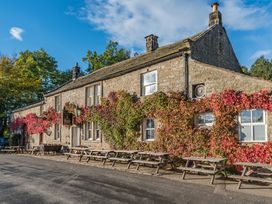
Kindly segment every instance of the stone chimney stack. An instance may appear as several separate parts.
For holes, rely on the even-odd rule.
[[[145,37],[146,41],[146,51],[149,52],[156,50],[159,46],[158,41],[158,36],[156,36],[152,34],[150,35],[149,35]]]
[[[80,68],[77,62],[75,66],[75,67],[72,68],[72,78],[73,82],[75,80],[79,77],[80,70]]]
[[[212,9],[212,13],[209,14],[209,27],[210,27],[217,24],[222,25],[222,15],[220,11],[218,11],[218,6],[220,5],[216,2],[211,5]]]

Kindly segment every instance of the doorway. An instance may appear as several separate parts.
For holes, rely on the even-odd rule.
[[[72,137],[71,138],[71,146],[73,147],[80,146],[81,142],[80,133],[80,129],[77,127],[72,127],[71,132]]]

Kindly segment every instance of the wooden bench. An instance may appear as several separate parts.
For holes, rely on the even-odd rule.
[[[142,165],[147,165],[156,167],[155,174],[158,174],[161,167],[166,166],[169,162],[169,155],[168,153],[164,153],[146,152],[138,152],[138,155],[140,155],[140,159],[136,159],[131,161],[128,165],[128,169],[130,168],[131,164],[135,164],[137,165],[136,169],[139,170],[141,164]]]
[[[227,160],[226,158],[214,158],[210,157],[206,158],[202,157],[185,157],[184,160],[186,160],[186,164],[185,167],[181,166],[176,169],[183,171],[182,172],[182,179],[184,180],[187,172],[201,173],[209,175],[211,175],[211,184],[213,184],[215,179],[215,175],[223,171],[225,171],[225,164]],[[194,165],[192,165],[190,167],[190,163]]]
[[[73,147],[71,147],[69,152],[67,153],[65,153],[63,154],[67,156],[67,160],[72,157],[75,157],[79,158],[79,162],[80,162],[83,156],[84,155],[88,154],[88,151],[90,151],[89,148]]]
[[[23,148],[25,147],[19,146],[8,146],[3,149],[1,149],[1,152],[6,153],[19,153],[23,152]]]
[[[108,160],[112,162],[112,166],[115,166],[116,162],[126,163],[130,163],[132,160],[135,154],[137,154],[138,151],[136,150],[114,150],[114,152],[115,156],[113,157],[109,157]]]
[[[242,184],[242,181],[253,181],[257,182],[264,183],[272,184],[272,166],[267,164],[258,163],[246,162],[238,162],[233,165],[238,166],[242,166],[243,168],[241,175],[231,175],[227,177],[233,179],[238,180],[237,190],[238,189],[240,189]],[[263,171],[267,171],[270,173],[265,172],[261,172]]]
[[[109,155],[114,151],[110,150],[92,150],[87,154],[83,155],[82,157],[87,159],[87,163],[92,159],[97,160],[95,159],[100,159],[103,163],[104,166],[106,162],[109,157]]]
[[[16,153],[16,150],[12,149],[1,149],[1,152],[6,153]]]

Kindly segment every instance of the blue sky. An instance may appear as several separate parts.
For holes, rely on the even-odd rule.
[[[155,0],[43,0],[2,0],[0,10],[0,53],[4,55],[12,55],[26,49],[33,50],[43,48],[58,61],[59,68],[63,70],[70,68],[78,61],[82,68],[86,68],[85,64],[81,62],[82,57],[85,55],[88,49],[95,50],[102,52],[108,40],[112,39],[118,41],[120,45],[132,51],[143,52],[145,43],[144,36],[152,33],[158,35],[160,45],[171,43],[194,34],[208,27],[208,15],[211,11],[210,4],[213,2],[209,0]],[[258,56],[264,55],[269,58],[272,58],[272,8],[272,0],[224,0],[219,2],[223,18],[223,23],[228,33],[239,61],[241,65],[250,66]]]

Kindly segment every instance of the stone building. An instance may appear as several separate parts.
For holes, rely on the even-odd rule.
[[[90,74],[80,77],[78,76],[79,70],[78,66],[73,67],[73,76],[72,80],[46,94],[42,102],[16,110],[12,113],[14,118],[33,112],[38,114],[50,107],[54,107],[57,111],[62,112],[65,102],[71,102],[83,106],[89,106],[98,104],[101,97],[105,97],[112,91],[124,90],[142,97],[149,95],[157,91],[183,91],[188,98],[196,98],[205,96],[228,89],[241,90],[249,93],[263,89],[272,89],[272,83],[271,82],[249,76],[242,73],[240,66],[225,29],[222,22],[222,16],[218,8],[218,4],[212,4],[212,12],[209,16],[209,25],[207,29],[193,36],[169,45],[159,47],[157,36],[153,35],[146,36],[146,53],[131,58],[113,65],[105,67]],[[61,124],[54,125],[51,129],[51,135],[33,135],[28,143],[37,145],[41,143],[60,144],[72,146],[83,145],[87,145],[96,148],[108,148],[108,144],[104,140],[97,124],[95,123],[88,123],[81,127],[75,126],[66,127]],[[261,142],[272,139],[272,126],[268,126],[272,121],[272,115],[262,110],[246,110],[240,115],[250,121],[242,125],[239,134],[240,140],[247,142]],[[153,141],[156,137],[155,131],[156,121],[151,118],[147,118],[143,123],[142,140]],[[199,116],[201,125],[212,125],[214,119],[212,113],[206,113]],[[258,122],[253,122],[252,117],[258,117]]]

